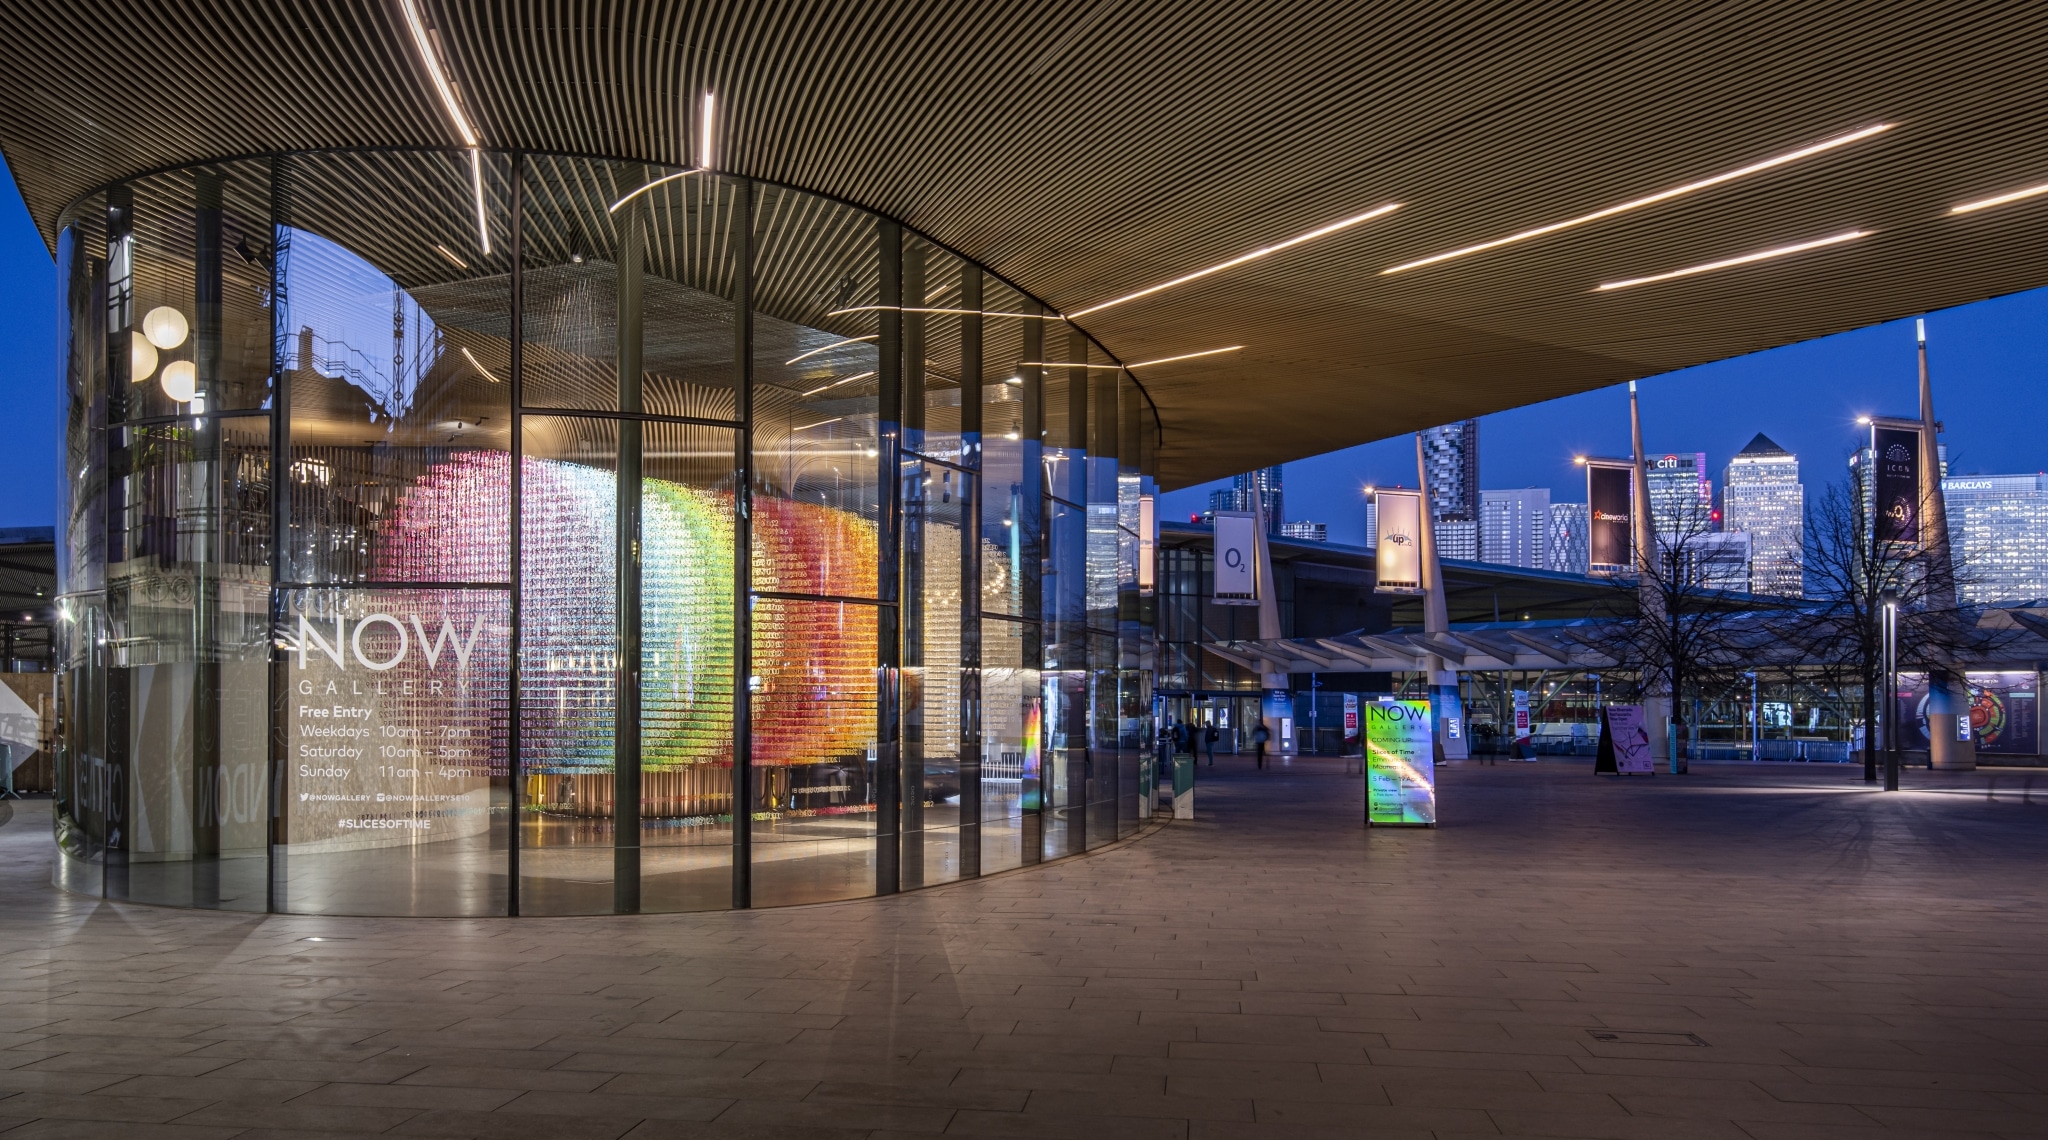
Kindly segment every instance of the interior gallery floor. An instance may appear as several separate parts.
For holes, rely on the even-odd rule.
[[[336,919],[179,911],[81,898],[50,888],[46,803],[15,804],[0,846],[0,1127],[9,1138],[59,1136],[846,1137],[908,1134],[1161,1137],[1476,1136],[1691,1137],[2030,1136],[2048,1134],[2048,986],[2042,971],[2048,775],[1911,773],[1906,794],[1870,794],[1850,767],[1709,765],[1684,778],[1596,779],[1585,760],[1449,768],[1442,776],[1443,827],[1433,832],[1361,829],[1361,780],[1320,759],[1261,774],[1228,756],[1199,783],[1200,815],[1078,859],[892,898],[748,912],[559,920]]]

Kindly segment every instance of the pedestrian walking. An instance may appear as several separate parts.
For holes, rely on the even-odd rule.
[[[1220,736],[1219,728],[1212,724],[1206,727],[1204,735],[1204,742],[1206,746],[1208,766],[1214,766],[1214,757],[1216,745]]]
[[[1256,767],[1262,771],[1265,767],[1265,763],[1267,744],[1270,738],[1270,732],[1262,721],[1256,729],[1253,735],[1256,752]]]

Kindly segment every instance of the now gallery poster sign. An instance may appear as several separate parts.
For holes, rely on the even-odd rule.
[[[1430,704],[1427,700],[1375,701],[1364,705],[1368,826],[1434,826],[1437,821]]]
[[[482,836],[489,830],[491,777],[505,775],[509,630],[506,596],[499,590],[310,591],[288,599],[276,638],[283,653],[283,785],[280,806],[287,843],[314,851],[410,846]]]

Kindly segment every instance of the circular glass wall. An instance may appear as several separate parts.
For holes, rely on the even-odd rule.
[[[105,897],[236,910],[379,914],[581,914],[758,906],[883,894],[1066,855],[1129,833],[1150,813],[1151,615],[1142,577],[1154,417],[1141,391],[1089,338],[983,271],[894,223],[815,195],[708,173],[531,153],[315,153],[224,163],[137,179],[77,204],[60,222],[68,491],[61,528],[60,883]]]

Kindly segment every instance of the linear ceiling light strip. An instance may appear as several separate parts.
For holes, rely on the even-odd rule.
[[[800,394],[800,398],[806,398],[843,385],[876,376],[876,372],[868,371],[834,381],[823,386],[806,391]]]
[[[1963,214],[2048,194],[2048,182],[2042,184],[1952,207],[1949,211],[1950,215]]]
[[[814,356],[840,348],[856,344],[875,341],[879,338],[875,335],[869,335],[842,340],[805,352],[785,362],[785,365],[792,365]]]
[[[1771,169],[1847,145],[1889,130],[1895,124],[1885,123],[1871,126],[1735,169],[1576,217],[1492,240],[1399,264],[1380,271],[1383,275],[1394,274],[1544,236],[1638,209]]]
[[[1243,350],[1245,346],[1239,345],[1201,351],[1123,365],[1052,361],[1019,361],[1017,365],[1027,367],[1074,368],[1118,371]]]
[[[1332,234],[1398,210],[1400,203],[1390,203],[1366,212],[1253,251],[1180,277],[1067,314],[1071,318],[1077,318],[1178,286],[1267,256],[1285,249]]]
[[[480,138],[461,107],[454,88],[441,62],[432,34],[426,25],[416,0],[399,0],[407,25],[423,64],[458,134],[469,151],[480,247],[483,255],[490,256],[491,247],[481,168]]]
[[[908,313],[932,314],[973,315],[985,317],[999,317],[1056,321],[1066,320],[1066,316],[1056,313],[1039,314],[1031,313],[1003,312],[954,308],[912,307],[889,305],[866,305],[838,309],[827,312],[826,317],[872,312],[888,311]]]
[[[715,102],[712,92],[706,92],[703,97],[700,136],[699,161],[693,168],[677,172],[654,180],[630,192],[612,204],[608,209],[608,213],[615,213],[625,204],[657,187],[693,174],[710,172],[712,163],[713,117]]]
[[[499,383],[499,379],[483,366],[474,356],[467,347],[460,347],[460,352],[476,370],[479,374],[492,383]]]
[[[1601,284],[1595,291],[1609,291],[1648,284],[1786,256],[1809,250],[1843,243],[1870,235],[1873,231],[1859,229],[1811,241],[1782,246],[1665,273]]]

